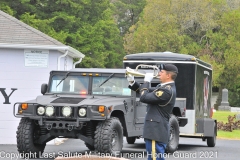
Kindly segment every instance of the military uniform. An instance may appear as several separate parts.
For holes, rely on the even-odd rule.
[[[153,140],[167,144],[169,139],[169,121],[170,115],[174,106],[176,97],[176,91],[175,84],[174,82],[168,83],[164,85],[151,88],[149,88],[149,83],[147,82],[143,84],[140,87],[139,83],[135,82],[132,86],[129,86],[129,88],[136,91],[140,91],[141,96],[140,97],[140,101],[148,104],[147,107],[147,113],[145,119],[143,135],[143,138]]]
[[[167,144],[169,140],[170,130],[169,123],[170,115],[172,111],[175,104],[176,94],[176,89],[174,81],[177,75],[178,71],[177,66],[170,64],[161,64],[159,68],[160,72],[158,77],[165,83],[149,89],[149,85],[153,77],[152,73],[146,73],[144,79],[145,83],[141,85],[135,81],[133,76],[129,75],[127,77],[129,84],[129,88],[137,92],[140,92],[140,101],[147,104],[147,113],[145,118],[143,134],[143,137],[145,141],[147,153],[148,160],[164,160],[164,155]],[[171,78],[167,77],[166,72],[171,72],[174,73]],[[165,72],[160,71],[165,70]]]

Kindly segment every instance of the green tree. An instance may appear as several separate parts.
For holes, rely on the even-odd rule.
[[[121,35],[124,35],[128,30],[131,26],[137,23],[146,4],[146,0],[111,0],[114,6],[113,8],[114,12],[114,16],[118,25],[119,29],[120,27]]]
[[[12,16],[14,15],[14,12],[8,5],[5,1],[6,0],[3,0],[0,4],[0,10],[1,10],[8,14]]]
[[[223,65],[222,70],[219,75],[215,80],[217,86],[220,86],[229,88],[233,88],[237,85],[239,86],[240,79],[239,74],[240,60],[239,62],[240,56],[240,23],[239,25],[240,19],[240,10],[235,10],[224,13],[223,15],[219,21],[219,28],[218,32],[208,31],[207,36],[209,40],[209,50],[211,50],[211,52],[210,56],[214,58],[214,59],[217,63]]]
[[[124,38],[124,46],[127,53],[145,52],[154,51],[166,51],[166,50],[175,52],[179,50],[184,42],[184,35],[179,35],[180,31],[176,22],[176,15],[172,14],[169,9],[171,5],[170,1],[166,0],[161,1],[157,0],[147,0],[147,4],[143,12],[144,12],[143,16],[137,24],[132,26],[129,30],[129,33],[126,34]]]

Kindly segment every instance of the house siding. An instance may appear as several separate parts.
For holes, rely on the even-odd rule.
[[[0,93],[0,144],[16,144],[16,135],[17,127],[19,123],[20,119],[13,116],[13,107],[14,103],[34,99],[41,94],[41,83],[48,83],[49,76],[50,70],[57,70],[57,66],[58,57],[63,54],[58,51],[49,50],[48,67],[26,67],[24,59],[24,49],[0,49],[0,88],[5,88],[5,91],[8,96],[12,92],[11,88],[18,88],[12,94],[9,99],[11,104],[4,104],[5,100],[1,92]],[[68,70],[72,68],[73,60],[72,58],[67,56],[66,58],[61,58],[61,62],[60,69],[64,70]]]

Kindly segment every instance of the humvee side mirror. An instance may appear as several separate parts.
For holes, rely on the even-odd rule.
[[[47,91],[48,85],[44,83],[44,84],[41,85],[41,93],[44,95]]]

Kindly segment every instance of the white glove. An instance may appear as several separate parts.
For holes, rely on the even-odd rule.
[[[134,76],[130,74],[127,74],[127,79],[131,84],[134,80]]]
[[[153,73],[146,73],[145,76],[144,81],[147,82],[151,82],[153,78]]]

